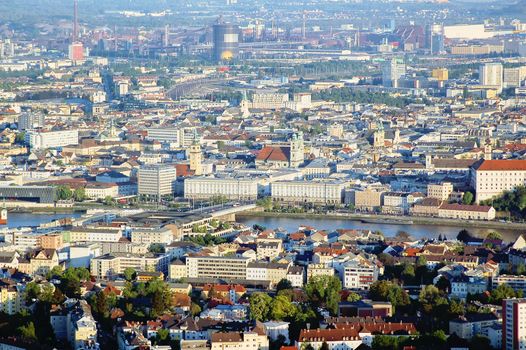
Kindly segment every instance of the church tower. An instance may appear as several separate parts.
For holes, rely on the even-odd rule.
[[[484,160],[491,160],[492,158],[492,147],[489,143],[484,146]]]
[[[248,102],[246,91],[243,91],[243,96],[240,105],[241,112],[243,117],[247,117],[250,116],[249,105],[249,100]]]
[[[202,173],[202,155],[201,148],[200,144],[196,141],[194,141],[192,145],[191,144],[189,152],[190,166],[190,170],[194,171],[194,174],[198,176],[203,174]]]
[[[378,148],[385,147],[385,132],[383,128],[383,124],[381,123],[379,128],[374,132],[373,137],[373,147]]]
[[[293,134],[289,141],[290,149],[290,158],[289,167],[296,168],[303,164],[304,160],[304,147],[303,134],[301,131]]]

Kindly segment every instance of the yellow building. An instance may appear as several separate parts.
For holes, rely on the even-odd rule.
[[[52,268],[56,266],[60,266],[58,254],[56,250],[52,249],[42,249],[34,253],[26,260],[19,260],[19,270],[24,273],[31,274],[29,275],[35,274],[44,275],[48,273]]]
[[[25,294],[19,288],[14,281],[6,279],[2,279],[0,282],[0,311],[10,315],[13,315],[20,312],[24,308],[25,304],[23,300]]]
[[[448,69],[444,68],[438,68],[432,70],[432,77],[440,81],[447,81],[448,79]]]

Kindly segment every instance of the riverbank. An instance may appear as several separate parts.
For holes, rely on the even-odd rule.
[[[33,208],[29,207],[23,208],[8,208],[8,212],[11,213],[37,214],[60,213],[64,214],[84,212],[86,210],[76,207],[37,207]]]
[[[387,223],[393,225],[413,225],[411,224],[424,225],[449,226],[454,227],[495,229],[512,230],[523,230],[526,234],[526,223],[520,223],[493,221],[473,221],[438,218],[411,216],[377,215],[361,214],[351,213],[347,214],[341,213],[328,213],[324,214],[308,213],[283,213],[256,211],[248,211],[236,214],[236,218],[255,218],[259,217],[264,218],[283,218],[306,219],[348,220],[362,222],[365,224],[370,223],[376,223],[383,224]]]

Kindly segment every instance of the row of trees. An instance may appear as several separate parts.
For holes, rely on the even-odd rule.
[[[487,200],[480,203],[483,205],[492,205],[497,211],[502,212],[508,212],[512,218],[519,220],[523,220],[526,216],[526,186],[517,186],[514,190],[506,191],[501,195],[496,198]]]
[[[342,88],[336,89],[324,90],[313,94],[312,98],[316,100],[324,100],[333,101],[339,103],[346,102],[367,103],[384,104],[390,106],[402,108],[414,102],[414,99],[407,97],[394,97],[387,93],[375,93],[358,90],[354,90],[350,88]]]
[[[83,187],[79,187],[73,190],[69,188],[70,187],[63,185],[61,185],[57,187],[56,191],[57,199],[60,200],[67,200],[74,199],[75,201],[80,202],[86,199],[85,189]]]

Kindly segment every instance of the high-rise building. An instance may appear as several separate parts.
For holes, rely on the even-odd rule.
[[[219,22],[213,26],[213,56],[214,60],[219,61],[229,61],[237,57],[238,53],[239,41],[239,27],[236,25],[225,23]]]
[[[518,87],[522,86],[524,81],[526,78],[526,66],[519,67],[503,68],[503,87],[505,88]]]
[[[398,58],[393,58],[390,60],[385,62],[382,71],[382,82],[384,86],[389,87],[398,87],[398,82],[400,78],[406,74],[406,68],[405,64],[402,59]]]
[[[18,130],[27,130],[34,129],[43,128],[45,124],[45,115],[41,113],[22,113],[18,118]]]
[[[526,329],[524,326],[526,323],[526,299],[522,298],[523,299],[505,299],[502,303],[502,349],[509,350],[519,350],[526,349]]]
[[[138,191],[139,195],[144,195],[154,197],[158,199],[166,195],[172,195],[174,192],[174,187],[177,175],[175,167],[159,164],[152,165],[145,165],[140,167],[138,174]]]
[[[479,69],[479,81],[481,85],[488,86],[493,86],[497,87],[501,90],[503,83],[503,67],[501,63],[487,63],[480,66]]]

